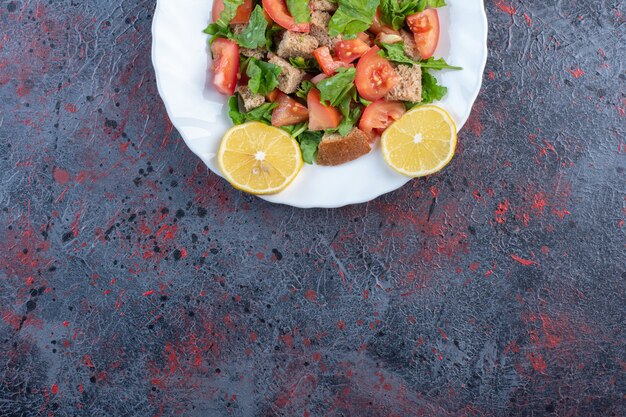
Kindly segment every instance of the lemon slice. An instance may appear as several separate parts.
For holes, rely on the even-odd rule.
[[[411,177],[422,177],[437,172],[447,165],[453,157],[457,141],[457,132],[455,123],[447,112],[438,106],[430,105],[416,107],[409,111],[385,130],[381,138],[382,151],[385,160],[391,168],[404,175]]]
[[[231,128],[223,137],[218,154],[218,160],[219,166],[226,179],[237,189],[254,194],[271,194],[279,192],[289,185],[297,175],[303,166],[303,161],[298,143],[286,132],[280,129],[257,122],[249,122]]]

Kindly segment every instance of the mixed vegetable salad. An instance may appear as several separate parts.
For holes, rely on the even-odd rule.
[[[213,62],[211,67],[213,84],[220,93],[229,96],[229,115],[234,124],[257,121],[284,129],[298,141],[305,162],[332,165],[343,163],[367,153],[369,149],[353,151],[350,145],[329,147],[347,156],[318,155],[322,141],[361,137],[371,146],[388,126],[414,106],[440,100],[448,90],[429,72],[444,69],[461,69],[433,57],[439,38],[440,28],[437,8],[445,6],[445,0],[213,0],[212,23],[204,30],[209,36]]]

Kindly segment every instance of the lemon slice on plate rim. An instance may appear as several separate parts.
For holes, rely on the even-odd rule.
[[[283,190],[295,179],[303,166],[303,162],[299,145],[288,133],[281,129],[258,122],[248,122],[229,129],[223,137],[218,153],[218,165],[225,178],[237,189],[254,194],[273,194]]]
[[[386,129],[381,138],[381,149],[384,159],[391,168],[403,175],[411,177],[419,177],[429,175],[439,171],[447,165],[454,155],[457,142],[457,128],[449,114],[443,108],[433,105],[424,105],[415,107],[406,113]]]

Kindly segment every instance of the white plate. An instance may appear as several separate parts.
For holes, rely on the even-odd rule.
[[[211,65],[207,37],[202,31],[210,19],[212,0],[158,0],[152,26],[153,39],[152,56],[158,88],[170,118],[190,149],[216,174],[221,175],[215,159],[222,135],[233,125],[227,115],[226,99],[211,87],[207,69]],[[448,88],[448,93],[439,104],[449,112],[460,129],[468,119],[473,103],[479,92],[487,56],[487,21],[482,0],[447,0],[448,6],[439,10],[442,31],[435,57],[443,57],[451,64],[463,67],[463,71],[446,71],[436,72],[437,79]],[[400,187],[411,179],[396,173],[385,164],[379,148],[375,148],[371,153],[347,164],[336,167],[325,167],[306,164],[299,175],[287,189],[275,195],[261,197],[269,201],[299,207],[336,207],[368,201]]]

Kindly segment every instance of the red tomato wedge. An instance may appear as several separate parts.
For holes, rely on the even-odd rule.
[[[211,48],[213,59],[211,68],[213,72],[213,83],[216,89],[221,93],[227,95],[233,95],[237,84],[238,76],[240,67],[239,52],[239,46],[234,42],[224,38],[218,38],[212,43]]]
[[[375,45],[358,61],[356,68],[356,73],[355,84],[360,95],[367,100],[372,101],[380,99],[398,83],[400,79],[389,62],[378,54],[380,49]]]
[[[281,92],[279,92],[275,102],[279,105],[272,111],[271,125],[278,127],[297,124],[308,120],[309,116],[308,109],[303,105],[287,95]]]
[[[352,65],[342,61],[334,60],[330,53],[328,46],[323,46],[316,49],[313,54],[323,71],[326,75],[331,76],[335,73],[338,68],[345,67],[351,67]]]
[[[330,129],[334,129],[340,124],[342,116],[336,108],[331,106],[326,106],[322,104],[319,90],[312,88],[307,95],[307,104],[309,112],[309,121],[308,128],[312,131]]]
[[[253,9],[254,4],[253,0],[244,0],[244,3],[238,7],[236,14],[232,20],[228,23],[235,24],[243,24],[248,23]],[[219,17],[224,9],[224,4],[223,0],[214,0],[212,8],[212,21],[215,22]]]
[[[383,24],[381,18],[381,13],[379,7],[374,16],[372,24],[369,29],[372,33],[377,34],[382,32],[390,34],[398,34],[400,33],[396,30]]]
[[[359,124],[359,128],[367,134],[370,138],[370,142],[374,141],[377,134],[379,134],[390,125],[401,117],[406,111],[404,104],[398,101],[386,101],[382,99],[373,102],[366,107],[361,117]]]
[[[308,33],[310,30],[310,22],[296,24],[294,19],[289,12],[285,0],[262,0],[262,4],[264,9],[273,21],[284,28],[290,31]]]
[[[336,43],[335,47],[335,51],[338,58],[342,61],[346,63],[350,63],[355,60],[359,58],[367,52],[371,48],[368,44],[362,40],[357,38],[353,40],[343,40]]]
[[[427,59],[433,56],[439,40],[440,28],[437,9],[427,9],[422,12],[411,15],[406,18],[407,24],[414,35],[414,38],[418,51],[423,59]]]

